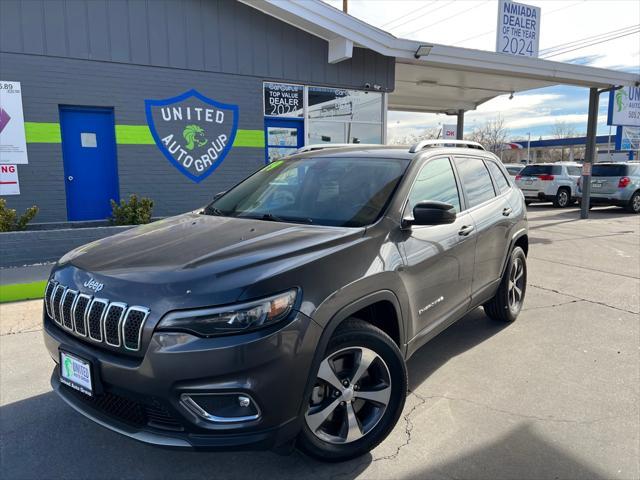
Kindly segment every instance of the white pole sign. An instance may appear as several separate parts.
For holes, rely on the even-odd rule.
[[[23,114],[20,82],[4,81],[0,81],[0,164],[28,164]]]
[[[640,127],[640,87],[628,87],[621,88],[611,92],[609,100],[609,112],[608,125]]]
[[[18,175],[18,170],[16,165],[6,165],[2,164],[4,165],[0,165],[0,195],[19,195],[20,191]]]
[[[539,7],[530,6],[506,0],[499,0],[497,35],[496,42],[496,51],[500,53],[505,53],[518,56],[538,57],[539,47],[540,24],[541,10]]]
[[[443,123],[442,129],[442,133],[443,139],[456,139],[457,135],[457,125],[444,125]]]

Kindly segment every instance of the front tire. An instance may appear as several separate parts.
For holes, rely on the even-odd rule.
[[[521,247],[516,246],[512,252],[506,269],[496,295],[487,303],[483,306],[486,314],[491,318],[498,321],[507,322],[512,322],[516,319],[520,312],[525,298],[527,274],[526,255]]]
[[[359,319],[351,318],[339,326],[330,341],[316,375],[316,381],[308,401],[297,445],[305,453],[319,460],[333,462],[345,461],[362,455],[373,449],[389,435],[399,418],[404,406],[408,385],[406,366],[400,350],[390,337],[374,326]]]

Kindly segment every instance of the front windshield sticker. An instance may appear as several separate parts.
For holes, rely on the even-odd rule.
[[[197,183],[205,179],[222,163],[233,144],[238,127],[239,107],[235,105],[221,103],[206,97],[195,90],[189,90],[181,95],[163,100],[145,100],[147,121],[154,140],[167,159],[183,174]]]

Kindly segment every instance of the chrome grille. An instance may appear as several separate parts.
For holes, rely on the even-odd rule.
[[[55,322],[77,335],[98,343],[104,343],[113,347],[123,347],[127,350],[136,351],[140,349],[142,330],[149,313],[149,309],[141,306],[128,306],[124,303],[114,302],[101,298],[96,298],[61,285],[54,281],[49,281],[45,291],[45,307],[47,315]]]

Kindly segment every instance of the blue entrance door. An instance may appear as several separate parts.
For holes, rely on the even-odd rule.
[[[302,119],[288,119],[265,117],[265,142],[266,148],[265,155],[267,164],[268,163],[283,157],[293,154],[296,150],[304,145],[304,123]]]
[[[111,215],[110,199],[119,200],[119,190],[116,153],[115,131],[113,110],[109,108],[69,107],[60,107],[60,119],[67,203],[67,216],[69,221],[104,219]]]

